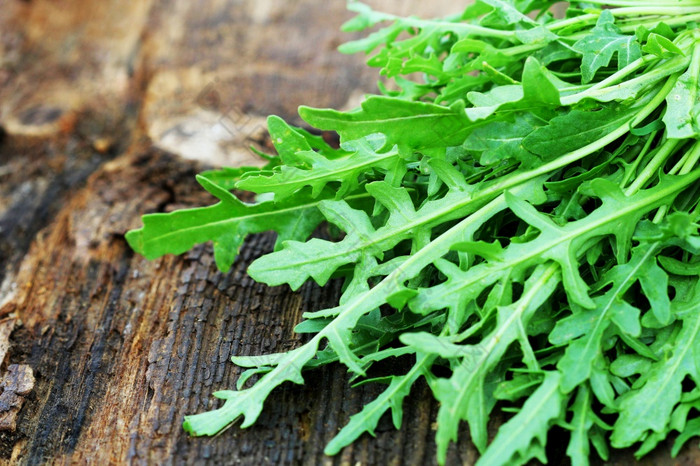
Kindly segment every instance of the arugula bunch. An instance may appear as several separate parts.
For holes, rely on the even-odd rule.
[[[194,435],[213,435],[243,416],[242,428],[254,424],[270,391],[285,382],[303,383],[303,370],[338,361],[354,374],[353,381],[385,383],[385,391],[353,417],[325,449],[331,456],[366,432],[372,434],[381,416],[389,410],[396,428],[401,426],[402,405],[413,384],[423,377],[440,405],[437,421],[438,462],[445,463],[447,449],[466,421],[470,438],[482,454],[478,464],[522,464],[535,457],[545,462],[545,441],[553,425],[571,431],[567,453],[574,464],[588,464],[591,445],[604,460],[610,448],[636,446],[641,457],[676,430],[674,455],[689,438],[700,434],[700,234],[700,141],[700,46],[700,0],[650,0],[570,3],[563,18],[552,14],[553,0],[479,0],[460,14],[437,20],[395,17],[352,1],[348,7],[358,14],[343,27],[350,32],[382,25],[364,38],[341,46],[341,51],[373,53],[367,62],[385,76],[380,95],[367,96],[359,109],[348,112],[300,107],[300,116],[312,127],[339,133],[340,148],[275,116],[267,121],[277,153],[263,169],[228,169],[204,173],[196,179],[220,202],[212,206],[143,216],[144,227],[127,233],[132,247],[149,258],[182,253],[197,243],[213,240],[216,263],[223,272],[230,268],[247,234],[274,229],[279,237],[274,251],[254,261],[247,272],[257,281],[297,289],[310,278],[322,286],[332,278],[344,279],[344,291],[335,308],[308,311],[296,331],[311,334],[307,343],[289,352],[263,356],[233,356],[233,362],[246,368],[235,389],[213,394],[226,402],[214,411],[187,417],[183,426]],[[406,371],[373,378],[366,376],[371,365],[390,357],[411,361]],[[486,425],[495,409],[514,413],[489,445]],[[323,221],[334,225],[337,235],[331,239],[309,238]],[[257,192],[257,203],[243,203],[231,190]]]

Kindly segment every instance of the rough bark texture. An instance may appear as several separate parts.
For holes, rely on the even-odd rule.
[[[245,272],[248,263],[273,247],[272,235],[250,237],[230,273],[216,271],[210,247],[202,246],[185,255],[149,262],[131,252],[122,235],[139,224],[141,214],[213,202],[196,184],[194,174],[210,165],[254,163],[247,144],[265,145],[264,116],[274,112],[294,122],[297,105],[352,107],[363,91],[373,91],[376,74],[362,65],[362,57],[343,57],[333,49],[349,37],[337,31],[348,15],[341,0],[331,2],[254,0],[103,2],[9,0],[0,15],[0,162],[0,318],[17,318],[2,369],[0,411],[10,412],[28,389],[27,366],[37,381],[15,418],[16,429],[0,431],[0,462],[24,464],[234,464],[431,464],[435,459],[434,424],[437,405],[423,384],[414,389],[405,410],[403,430],[395,432],[388,417],[381,422],[375,439],[367,435],[333,459],[322,455],[323,447],[352,414],[379,392],[371,385],[350,389],[346,373],[337,365],[307,374],[305,386],[284,385],[274,392],[257,424],[247,430],[232,428],[215,438],[189,438],[181,428],[182,416],[215,407],[211,392],[232,387],[241,371],[228,361],[230,356],[283,351],[301,343],[292,330],[304,310],[332,306],[340,292],[334,283],[324,289],[309,285],[294,294],[284,287],[270,288],[252,282]],[[373,3],[399,13],[417,12],[426,15],[455,11],[450,2],[391,1]],[[464,429],[461,442],[449,450],[449,464],[472,464],[477,456]],[[639,464],[670,464],[668,444]],[[700,457],[693,444],[686,449],[676,464],[696,464]],[[552,464],[563,462],[563,447],[552,437]],[[622,452],[609,464],[633,464],[631,452]],[[0,341],[3,355],[8,345]]]

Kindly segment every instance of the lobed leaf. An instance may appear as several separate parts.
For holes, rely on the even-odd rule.
[[[223,273],[231,267],[246,235],[271,230],[278,231],[278,243],[291,239],[305,240],[323,219],[319,209],[319,202],[303,194],[280,204],[269,201],[256,204],[246,204],[239,200],[236,196],[201,174],[197,179],[204,188],[220,200],[217,204],[207,207],[181,210],[166,214],[158,213],[143,216],[143,228],[127,232],[126,239],[132,248],[149,259],[154,259],[167,254],[181,254],[196,244],[212,241],[217,265]]]
[[[608,10],[602,10],[595,26],[588,35],[574,44],[573,49],[583,55],[581,66],[582,81],[586,83],[591,81],[598,70],[602,67],[608,66],[615,53],[617,58],[618,69],[622,69],[628,64],[641,57],[641,46],[634,35],[624,35],[614,23],[614,15]]]

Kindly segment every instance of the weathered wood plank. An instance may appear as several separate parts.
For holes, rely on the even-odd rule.
[[[0,16],[0,125],[8,134],[0,142],[0,317],[19,317],[4,364],[25,364],[32,368],[37,382],[16,420],[16,431],[0,431],[0,462],[18,464],[415,464],[435,463],[434,428],[437,405],[424,384],[417,385],[406,404],[403,429],[395,432],[388,417],[381,421],[376,438],[364,436],[334,459],[321,454],[326,441],[382,388],[370,384],[350,390],[345,370],[336,365],[306,374],[306,386],[284,385],[271,395],[257,425],[245,430],[233,428],[214,438],[189,438],[181,428],[182,416],[215,407],[211,392],[232,387],[241,370],[229,362],[230,355],[260,354],[289,349],[303,342],[292,330],[304,311],[334,305],[339,293],[337,282],[324,288],[308,285],[297,292],[255,284],[245,273],[248,263],[273,247],[272,235],[251,236],[229,274],[220,274],[215,268],[210,248],[202,245],[186,255],[149,262],[131,252],[123,238],[124,232],[139,225],[140,214],[213,202],[197,185],[193,175],[209,163],[253,163],[247,144],[268,145],[258,127],[269,112],[295,121],[297,105],[351,107],[361,90],[372,91],[376,74],[362,65],[363,57],[341,57],[333,48],[350,37],[337,31],[348,15],[341,0],[324,3],[301,0],[280,3],[274,0],[238,0],[111,2],[32,1],[10,1]],[[459,7],[450,2],[384,1],[371,2],[376,6],[399,13],[435,14]],[[448,464],[472,464],[477,456],[464,429],[461,442],[449,450]],[[555,433],[549,441],[552,465],[564,462],[564,446]],[[669,443],[638,464],[669,464]],[[695,465],[697,448],[689,444],[678,461]],[[631,451],[617,453],[611,464],[634,464]]]

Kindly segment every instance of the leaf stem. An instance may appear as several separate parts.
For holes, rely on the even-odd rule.
[[[637,20],[632,22],[619,24],[618,27],[622,33],[634,33],[639,26],[652,27],[662,21],[669,26],[681,25],[700,20],[700,13],[695,14],[691,14],[665,17],[661,17],[645,20]],[[585,31],[583,32],[579,32],[566,36],[561,36],[560,40],[574,41],[579,40],[589,35],[590,32]],[[542,47],[543,43],[538,45]]]
[[[610,76],[604,80],[579,93],[567,96],[561,97],[561,105],[572,105],[580,101],[585,98],[598,98],[607,94],[619,92],[621,89],[638,87],[641,89],[674,73],[681,71],[687,67],[690,60],[688,57],[677,57],[652,70],[637,77],[613,86],[613,84],[621,79],[626,75],[634,71],[655,58],[654,56],[647,55],[631,63],[626,67]],[[614,100],[610,98],[606,100]]]
[[[589,3],[609,6],[628,7],[638,7],[643,4],[643,8],[661,8],[672,7],[693,6],[697,6],[697,2],[693,0],[675,0],[671,1],[645,0],[587,0],[587,3]]]
[[[680,140],[676,139],[667,139],[660,147],[652,159],[624,192],[628,197],[635,193],[640,189],[653,177],[654,177],[660,168],[673,153]]]
[[[692,147],[671,170],[668,174],[674,174],[675,168],[680,168],[678,175],[684,175],[690,173],[697,164],[700,159],[700,141],[694,143]],[[669,204],[665,204],[658,209],[653,219],[653,223],[660,223],[663,218],[669,210]]]
[[[635,158],[630,167],[626,172],[620,185],[622,189],[629,181],[632,176],[636,173],[637,169],[643,158],[645,158],[649,150],[657,135],[658,131],[654,131],[648,136],[644,145],[639,153]]]
[[[694,6],[666,6],[662,7],[652,6],[639,6],[638,2],[628,3],[635,6],[627,6],[608,10],[615,17],[633,16],[652,15],[657,16],[666,15],[671,16],[682,15],[686,15],[700,12],[700,7]],[[590,13],[571,18],[563,19],[546,26],[551,31],[555,31],[561,29],[580,23],[584,23],[595,22],[600,15],[597,13]],[[609,2],[600,2],[609,5],[613,5]]]

